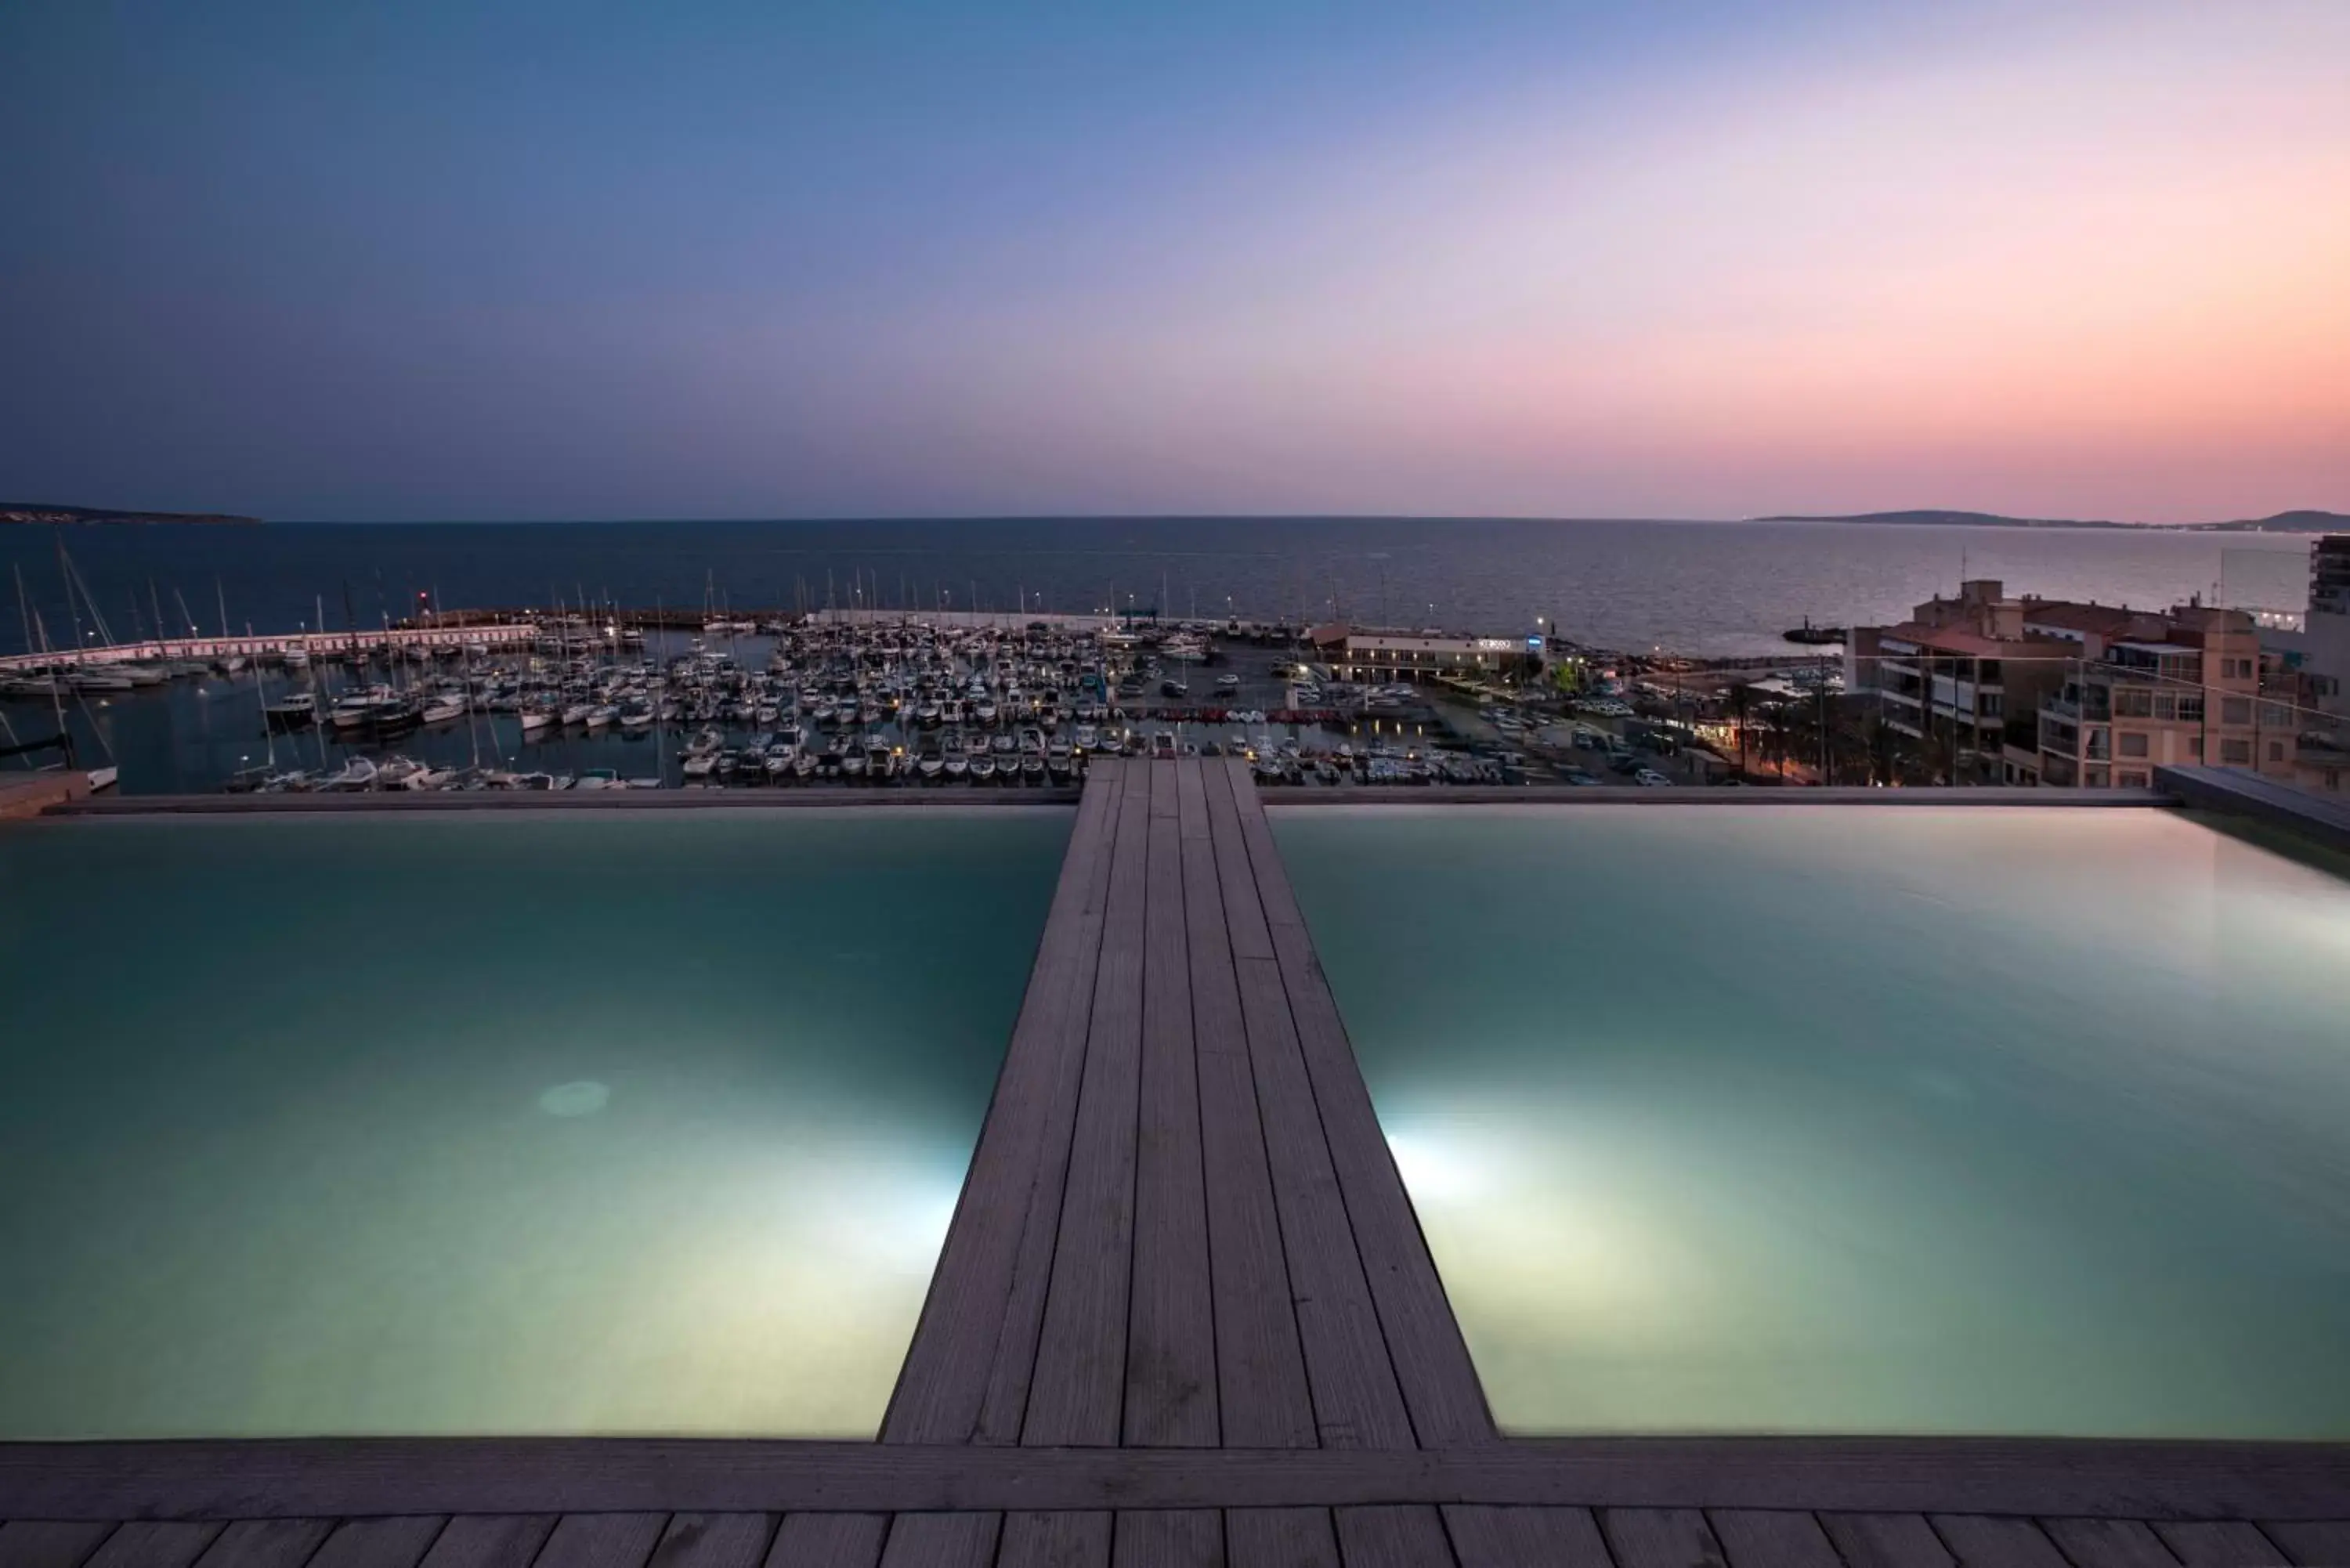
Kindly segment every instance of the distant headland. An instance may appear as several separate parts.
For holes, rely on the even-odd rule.
[[[174,524],[255,525],[263,520],[254,516],[205,513],[181,513],[88,507],[43,504],[0,502],[0,524]]]
[[[1965,511],[1916,510],[1833,515],[1777,515],[1750,519],[1758,522],[1818,522],[1850,524],[2080,529],[2159,529],[2165,531],[2320,533],[2350,529],[2350,515],[2317,509],[2286,511],[2263,518],[2194,524],[2140,524],[2105,520],[2028,518]]]

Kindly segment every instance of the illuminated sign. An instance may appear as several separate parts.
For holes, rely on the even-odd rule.
[[[1528,636],[1525,639],[1526,649],[1530,651],[1540,651],[1544,646],[1544,639],[1540,636]]]
[[[1474,640],[1473,647],[1479,651],[1489,651],[1506,652],[1514,650],[1516,645],[1511,639],[1482,638]]]

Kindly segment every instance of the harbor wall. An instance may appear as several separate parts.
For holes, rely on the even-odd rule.
[[[0,821],[35,816],[55,806],[87,798],[91,794],[87,774],[78,770],[69,769],[40,773],[0,783]]]

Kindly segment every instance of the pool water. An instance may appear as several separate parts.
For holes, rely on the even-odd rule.
[[[868,1437],[876,1430],[912,1330],[1014,1021],[1072,822],[1066,810],[784,810],[43,822],[0,832],[0,1438],[267,1435],[670,1433]]]
[[[1314,807],[1274,812],[1275,833],[1402,1172],[1499,1421],[1516,1432],[1998,1433],[2146,1437],[2350,1438],[2350,879],[2168,811],[2129,809],[1580,805],[1481,811]]]

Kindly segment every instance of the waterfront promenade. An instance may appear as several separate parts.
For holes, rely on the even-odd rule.
[[[1567,1564],[1574,1568],[2243,1568],[2350,1562],[2350,1451],[2340,1445],[1971,1439],[1513,1439],[1498,1432],[1380,1129],[1255,788],[1238,763],[1100,760],[1088,776],[1023,1005],[959,1205],[878,1442],[862,1444],[620,1438],[0,1445],[0,1568],[1016,1568],[1029,1564],[1352,1568]]]

